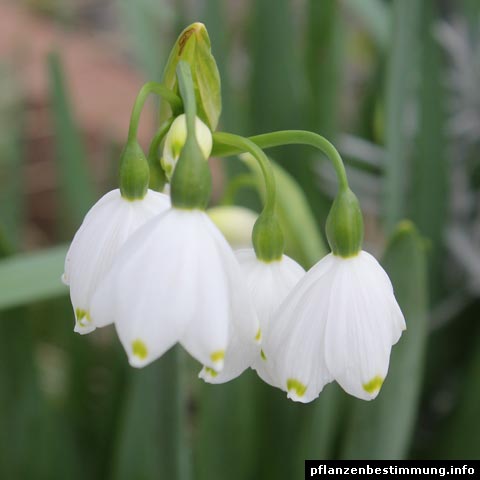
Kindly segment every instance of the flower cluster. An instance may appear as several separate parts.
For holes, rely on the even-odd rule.
[[[139,108],[145,99],[143,93],[135,105],[128,141],[121,158],[120,189],[109,192],[92,207],[74,238],[66,258],[63,279],[69,288],[76,319],[75,331],[84,334],[113,323],[132,367],[142,367],[159,358],[177,342],[203,366],[198,376],[210,383],[223,383],[237,377],[247,368],[253,368],[264,381],[287,392],[288,397],[295,401],[310,402],[318,396],[326,384],[335,380],[351,395],[367,400],[376,398],[387,373],[391,348],[399,339],[406,326],[388,276],[376,260],[361,248],[363,237],[362,216],[357,199],[348,187],[341,160],[331,144],[323,140],[327,153],[334,151],[333,160],[339,176],[339,190],[327,221],[327,235],[332,251],[307,272],[294,260],[284,254],[283,232],[276,217],[275,182],[267,157],[254,141],[230,134],[212,134],[218,116],[213,107],[217,102],[205,103],[198,90],[202,85],[193,61],[183,61],[182,54],[189,42],[204,38],[204,27],[195,23],[186,39],[182,33],[175,68],[175,85],[151,87],[153,92],[166,96],[170,103],[171,115],[152,144],[151,152],[170,183],[169,195],[148,188],[152,158],[146,159],[135,139]],[[210,173],[207,161],[214,147],[222,147],[250,153],[258,161],[265,178],[266,206],[254,224],[252,235],[253,247],[235,251],[205,211],[210,195]],[[163,143],[162,159],[155,157]],[[211,96],[214,88],[206,88]]]

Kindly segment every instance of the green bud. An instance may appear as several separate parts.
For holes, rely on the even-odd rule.
[[[181,151],[171,182],[171,196],[172,206],[182,209],[198,209],[205,210],[209,202],[211,190],[211,176],[210,169],[196,140],[195,135],[188,135],[186,142]]]
[[[131,200],[136,200],[143,199],[147,193],[149,182],[149,165],[142,149],[136,140],[130,140],[126,145],[121,155],[120,166],[120,189],[122,197]]]
[[[326,224],[326,235],[333,254],[345,258],[355,256],[362,248],[364,231],[362,214],[358,200],[354,193],[348,188],[340,190],[335,199],[328,216]]]
[[[197,22],[189,26],[180,34],[170,54],[163,76],[163,83],[173,91],[178,92],[178,84],[176,74],[176,68],[179,61],[184,59],[190,66],[194,85],[197,108],[197,114],[202,121],[206,123],[212,132],[216,129],[221,111],[221,90],[220,77],[216,63],[211,51],[211,45],[207,30],[203,24]],[[162,113],[162,119],[168,118],[173,114],[167,105]]]
[[[170,128],[165,139],[161,164],[168,179],[170,179],[173,174],[174,169],[187,138],[187,127],[185,113],[175,119]],[[209,158],[212,148],[213,141],[211,132],[206,124],[196,117],[195,128],[196,139],[205,160]]]
[[[284,251],[284,238],[282,230],[276,216],[270,214],[262,213],[258,218],[253,228],[252,241],[257,258],[262,261],[269,262],[280,260]]]

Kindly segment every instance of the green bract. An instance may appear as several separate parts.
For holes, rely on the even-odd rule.
[[[362,214],[358,200],[354,193],[348,188],[341,188],[334,201],[328,216],[326,224],[326,235],[333,254],[346,258],[354,256],[362,249],[363,237],[364,230]]]
[[[123,197],[129,200],[136,200],[143,199],[147,193],[149,181],[149,165],[142,149],[136,140],[129,140],[121,155],[120,166],[120,190]]]
[[[190,65],[194,86],[197,108],[197,114],[201,120],[205,122],[213,132],[216,129],[222,108],[221,99],[221,88],[220,77],[215,59],[211,53],[211,46],[209,37],[205,26],[201,23],[196,22],[186,28],[179,36],[170,54],[163,76],[163,83],[173,91],[178,92],[178,83],[176,75],[176,68],[180,60],[186,61]],[[167,118],[172,114],[169,106],[162,113],[163,118]]]

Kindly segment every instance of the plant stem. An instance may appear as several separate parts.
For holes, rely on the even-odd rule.
[[[156,156],[162,141],[173,123],[173,119],[168,119],[160,126],[153,138],[150,144],[148,155],[149,160],[152,156]]]
[[[195,139],[195,128],[196,106],[196,102],[194,90],[194,86],[190,66],[184,61],[180,61],[177,66],[176,70],[181,96],[183,100],[185,115],[186,115],[187,131],[187,138],[192,134]]]
[[[348,188],[348,182],[343,161],[339,153],[333,145],[325,138],[315,133],[301,130],[286,130],[248,137],[248,140],[260,148],[267,148],[292,144],[302,144],[312,146],[322,151],[329,159],[332,163],[338,179],[340,189],[344,189]],[[229,134],[218,132],[213,134],[214,143],[212,156],[226,156],[238,154],[248,150],[238,145],[234,145],[225,141],[224,135]]]
[[[235,153],[248,152],[257,160],[264,178],[266,191],[266,197],[264,209],[265,213],[273,214],[275,209],[276,195],[276,187],[273,170],[269,160],[261,148],[251,139],[246,138],[233,134],[222,132],[217,132],[213,134],[214,142],[214,150],[216,146],[215,144],[220,145],[227,146],[227,151]]]
[[[169,103],[174,113],[174,115],[182,110],[182,100],[173,92],[163,84],[155,82],[146,82],[141,89],[136,98],[132,112],[130,121],[130,125],[128,135],[128,140],[130,141],[136,139],[140,117],[143,107],[148,96],[152,93],[157,94]]]

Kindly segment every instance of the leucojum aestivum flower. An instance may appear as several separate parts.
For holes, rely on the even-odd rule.
[[[73,240],[65,262],[64,282],[68,284],[76,320],[75,331],[84,334],[113,323],[132,367],[142,367],[154,361],[178,343],[202,365],[199,376],[208,383],[225,383],[252,367],[264,381],[287,392],[289,399],[307,403],[317,398],[326,384],[335,380],[349,394],[368,401],[376,397],[387,374],[391,349],[406,326],[387,274],[373,256],[363,250],[363,221],[359,203],[348,183],[342,159],[331,143],[316,133],[295,130],[275,132],[248,138],[216,131],[221,108],[220,80],[204,25],[195,22],[181,34],[170,55],[162,83],[148,82],[141,90],[134,104],[127,141],[120,160],[119,188],[104,195],[89,211]],[[284,234],[276,213],[277,193],[272,164],[261,148],[300,143],[320,149],[331,161],[338,177],[338,191],[327,219],[326,234],[332,251],[307,271],[284,252]],[[246,153],[257,162],[263,177],[264,208],[253,225],[251,240],[253,247],[235,251],[206,212],[210,200],[211,178],[208,160],[211,155],[219,157]],[[139,119],[146,97],[153,93],[163,98],[162,121],[146,156],[136,140]],[[237,230],[251,229],[251,212],[229,209]],[[221,218],[218,209],[211,218]]]

